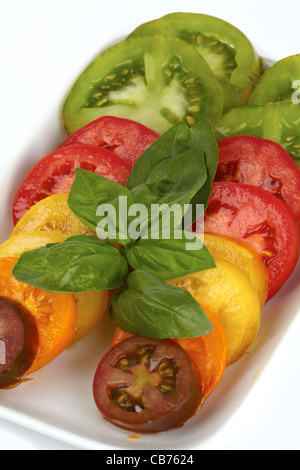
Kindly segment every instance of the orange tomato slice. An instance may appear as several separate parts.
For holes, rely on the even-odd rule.
[[[225,330],[222,324],[213,311],[206,306],[202,305],[203,310],[204,310],[211,322],[213,327],[213,332],[206,336],[197,338],[183,339],[174,339],[188,354],[193,361],[199,372],[202,388],[202,393],[206,400],[220,383],[223,377],[227,365],[228,349],[228,343]]]
[[[74,335],[77,316],[75,300],[72,295],[56,294],[51,293],[27,285],[16,280],[11,274],[18,258],[0,258],[0,296],[19,303],[27,309],[35,319],[39,334],[39,349],[34,363],[27,373],[27,375],[37,371],[51,362],[70,345],[73,339]]]

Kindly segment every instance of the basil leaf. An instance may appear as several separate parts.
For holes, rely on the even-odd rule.
[[[112,301],[112,307],[110,313],[112,320],[117,322],[121,329],[130,334],[163,339],[174,338],[188,338],[204,336],[212,332],[213,329],[211,323],[199,304],[191,295],[188,291],[171,285],[144,271],[134,271],[128,278],[128,287],[120,289],[120,291],[114,294]]]
[[[101,238],[112,240],[124,246],[128,246],[132,242],[128,234],[128,226],[130,219],[128,221],[128,208],[135,203],[130,191],[119,184],[87,170],[77,169],[76,176],[69,195],[68,202],[70,209],[79,219],[83,223],[96,233]]]
[[[145,183],[151,170],[159,163],[164,160],[191,149],[188,145],[189,135],[189,127],[183,122],[179,122],[160,137],[142,154],[135,164],[129,177],[126,185],[129,190],[131,190],[136,187]]]
[[[197,170],[200,174],[203,170],[202,178],[205,179],[204,183],[199,179],[199,187],[196,189],[196,174],[191,175],[191,180],[195,185],[190,191],[196,190],[193,195],[190,199],[186,198],[186,202],[191,202],[194,206],[197,204],[203,204],[205,209],[207,207],[212,188],[212,183],[216,173],[218,162],[219,152],[217,142],[211,124],[208,120],[203,120],[190,128],[183,122],[178,123],[164,134],[147,149],[137,161],[127,182],[127,187],[139,202],[147,201],[147,188],[153,191],[152,180],[154,173],[156,178],[155,187],[163,190],[166,198],[167,192],[167,184],[172,171],[172,166],[176,156],[189,155],[189,152],[193,150],[202,156],[200,166]],[[186,170],[178,166],[177,171],[177,178],[180,178],[179,171],[184,171],[186,178],[188,174],[188,167]],[[175,191],[170,191],[168,201],[170,203],[175,202],[174,195]],[[155,193],[159,197],[160,192],[156,190]],[[194,207],[194,217],[196,213],[196,209]],[[202,160],[204,157],[204,166]],[[183,178],[183,182],[187,181]]]
[[[45,247],[29,252],[24,253],[19,259],[12,272],[13,276],[18,280],[32,286],[56,293],[77,293],[91,291],[100,291],[117,288],[125,283],[128,273],[128,265],[126,259],[115,246],[108,242],[100,240],[95,237],[85,236],[80,236],[76,237],[72,237],[61,243],[50,244]]]
[[[169,280],[186,276],[189,274],[215,268],[216,266],[215,262],[208,250],[199,239],[192,234],[179,231],[176,231],[171,239],[161,239],[157,240],[149,239],[141,239],[133,246],[124,252],[130,265],[133,269],[146,271],[164,280]],[[189,246],[193,243],[195,246]]]
[[[134,198],[137,202],[145,204],[149,208],[154,204],[188,204],[192,198],[205,183],[207,179],[207,172],[203,152],[196,149],[192,149],[174,156],[170,159],[165,159],[160,162],[149,172],[146,182],[133,188],[131,192]]]
[[[212,185],[217,171],[219,158],[219,150],[214,132],[210,121],[204,120],[192,127],[191,132],[191,139],[192,145],[203,150],[208,177],[206,182],[191,201],[192,206],[203,204],[204,206],[204,211],[207,208],[212,189]],[[194,221],[195,219],[195,208],[194,210]]]

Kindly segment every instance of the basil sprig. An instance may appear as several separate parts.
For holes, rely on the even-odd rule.
[[[187,338],[203,336],[212,332],[212,327],[211,323],[196,300],[185,290],[166,283],[162,281],[155,276],[144,271],[136,271],[130,274],[127,281],[127,287],[121,288],[113,297],[111,309],[111,317],[125,332],[140,335],[143,331],[143,336],[163,339],[174,338]]]
[[[190,128],[183,122],[179,122],[150,146],[137,161],[130,175],[126,185],[139,203],[147,204],[151,195],[156,194],[158,198],[166,198],[166,188],[172,189],[177,186],[180,194],[185,190],[185,196],[181,194],[182,200],[187,203],[198,204],[203,204],[206,210],[212,189],[212,184],[218,167],[219,150],[210,120],[203,120]],[[170,179],[170,171],[174,166],[175,160],[177,164],[175,180]],[[156,185],[153,185],[154,174],[157,178]],[[174,203],[175,199],[173,194],[173,200],[167,200],[168,203]],[[181,187],[177,184],[180,179]],[[144,190],[148,188],[149,194]]]
[[[171,204],[179,206],[184,213],[187,204],[191,203],[194,217],[196,204],[207,206],[218,162],[218,147],[209,121],[203,121],[190,128],[183,121],[177,124],[148,148],[136,163],[125,187],[91,172],[78,169],[68,199],[69,208],[85,225],[97,233],[99,238],[84,235],[72,237],[62,243],[53,244],[22,254],[14,268],[13,274],[19,281],[55,293],[75,293],[119,289],[112,297],[111,317],[123,329],[129,333],[158,338],[182,338],[206,335],[212,331],[212,326],[200,305],[195,301],[189,292],[170,285],[165,281],[215,267],[215,262],[207,249],[193,233],[185,232],[181,222],[182,216],[178,219],[174,218],[171,235],[166,239],[159,223],[154,233],[149,230],[149,223],[163,222],[169,210],[161,208]],[[154,204],[158,207],[157,211],[142,210],[137,223],[134,217],[140,208],[150,209]],[[132,222],[141,229],[133,237]],[[118,243],[123,248],[119,249],[110,242]]]

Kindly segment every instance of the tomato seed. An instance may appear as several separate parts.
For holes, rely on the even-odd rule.
[[[189,111],[193,113],[197,113],[200,112],[200,107],[198,106],[193,106],[189,108]]]
[[[161,374],[163,377],[168,376],[174,375],[174,371],[172,369],[168,368],[169,369],[166,369],[162,371],[161,370]]]

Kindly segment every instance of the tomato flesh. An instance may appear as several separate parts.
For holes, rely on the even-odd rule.
[[[93,386],[95,402],[98,408],[105,418],[119,427],[138,432],[160,432],[183,425],[185,421],[193,416],[197,411],[201,402],[202,398],[196,383],[192,361],[184,350],[175,341],[153,339],[137,336],[133,336],[120,342],[107,353],[100,363],[96,372]]]
[[[265,190],[251,185],[246,185],[239,183],[214,183],[209,205],[205,215],[205,232],[228,236],[246,243],[258,250],[270,274],[268,299],[272,298],[281,288],[295,269],[299,256],[299,231],[293,215],[287,206],[280,200]]]
[[[18,307],[4,298],[0,298],[0,388],[6,388],[17,384],[33,364],[38,350],[38,331],[33,317],[18,304]]]
[[[153,41],[153,37],[131,38],[109,48],[94,60],[80,76],[73,86],[65,103],[63,111],[63,119],[67,131],[70,135],[90,122],[107,115],[136,121],[161,134],[183,119],[190,126],[203,119],[208,118],[214,124],[222,114],[223,108],[223,99],[221,87],[207,64],[193,47],[181,40],[157,35]]]
[[[131,168],[129,164],[107,149],[99,148],[89,145],[73,145],[56,151],[42,158],[34,167],[27,176],[19,188],[16,194],[13,205],[13,218],[15,225],[31,207],[47,197],[56,194],[68,193],[75,178],[75,169],[80,168],[103,176],[120,184],[125,185],[130,174]]]
[[[86,144],[105,148],[113,152],[133,166],[136,161],[148,147],[154,143],[160,137],[157,133],[137,122],[125,119],[108,116],[103,116],[80,129],[69,137],[61,144],[60,148],[72,145],[82,144]]]
[[[300,173],[299,169],[288,153],[279,145],[275,142],[259,138],[246,136],[239,136],[226,139],[218,143],[219,149],[219,164],[215,180],[217,182],[236,182],[258,186],[268,191],[288,205],[294,214],[299,224],[300,222]]]
[[[291,102],[293,98],[294,82],[298,85],[298,81],[300,76],[300,53],[283,59],[277,62],[267,70],[255,88],[250,101],[250,105],[262,105],[270,103],[285,101]],[[296,100],[298,97],[298,93],[296,93]]]

